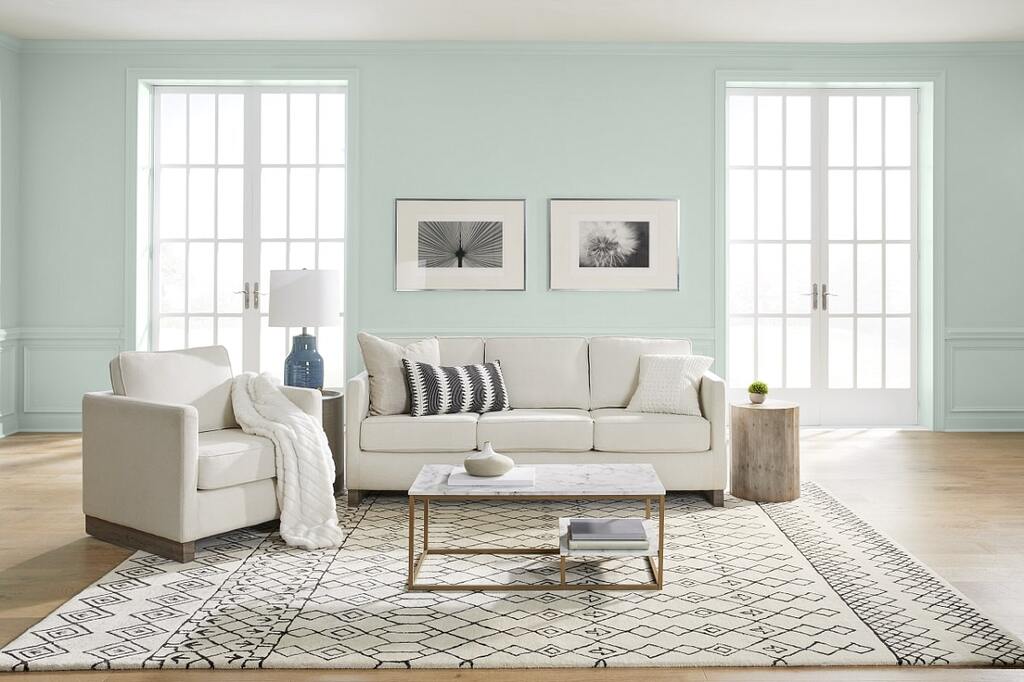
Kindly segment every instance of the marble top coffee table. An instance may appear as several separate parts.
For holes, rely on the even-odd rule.
[[[534,486],[520,488],[489,486],[448,486],[447,481],[453,465],[431,464],[423,467],[409,490],[408,573],[407,590],[462,591],[537,591],[590,589],[613,590],[661,590],[664,578],[665,506],[665,488],[650,464],[525,465],[535,468]],[[569,548],[566,536],[567,520],[560,520],[560,546],[535,548],[479,547],[470,549],[435,547],[429,545],[430,501],[589,500],[638,500],[644,502],[644,519],[652,535],[651,500],[658,501],[657,549],[651,546],[649,550],[574,550]],[[429,584],[416,581],[422,565],[428,555],[478,555],[483,554],[518,555],[560,555],[560,579],[559,583],[519,584],[482,583],[476,584]],[[566,560],[572,556],[603,557],[646,557],[651,573],[651,582],[631,584],[576,584],[566,582]],[[417,509],[422,503],[422,549],[417,556],[416,547]]]

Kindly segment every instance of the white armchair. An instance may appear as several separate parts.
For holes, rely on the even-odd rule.
[[[106,541],[186,562],[194,557],[196,539],[272,520],[279,516],[275,487],[276,465],[272,441],[244,433],[235,422],[230,397],[232,374],[226,349],[216,346],[168,352],[125,352],[110,361],[112,392],[88,393],[83,397],[83,506],[88,534]],[[321,393],[312,389],[283,387],[283,391],[300,409],[321,421]]]

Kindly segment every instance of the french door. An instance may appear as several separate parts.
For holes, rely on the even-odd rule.
[[[912,90],[731,88],[727,91],[728,381],[735,395],[743,394],[748,383],[758,378],[769,385],[772,397],[793,399],[801,403],[801,423],[833,425],[917,424],[916,306],[917,298],[917,93]]]
[[[343,88],[162,86],[154,89],[154,150],[152,333],[154,349],[163,350],[215,344],[227,346],[235,370],[266,371],[279,376],[295,330],[268,325],[269,271],[280,269],[344,269],[346,174],[346,95]],[[342,326],[317,328],[320,349],[325,358],[325,385],[341,386],[344,378]]]

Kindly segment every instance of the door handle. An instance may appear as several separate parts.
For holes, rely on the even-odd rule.
[[[250,309],[250,300],[249,283],[245,281],[243,290],[232,292],[238,294],[243,294],[243,309]]]
[[[258,281],[253,284],[253,307],[256,311],[260,309],[260,296],[259,283]]]
[[[823,283],[821,286],[822,310],[828,311],[828,296],[838,296],[838,294],[828,292],[827,284]]]
[[[812,296],[812,310],[818,310],[818,284],[814,283],[812,286],[812,292],[800,294],[806,296]]]

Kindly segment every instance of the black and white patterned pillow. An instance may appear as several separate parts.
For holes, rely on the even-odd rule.
[[[459,413],[479,413],[510,410],[507,388],[498,361],[481,364],[451,367],[437,366],[402,358],[411,399],[411,416],[420,416]]]

